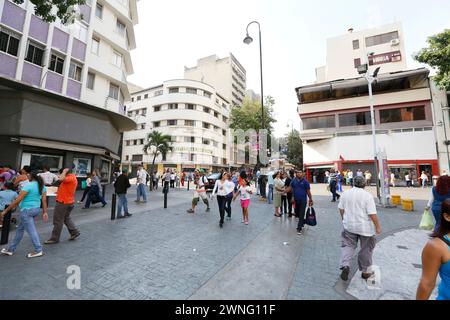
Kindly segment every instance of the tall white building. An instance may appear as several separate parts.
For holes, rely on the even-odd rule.
[[[185,67],[184,79],[188,79],[195,80],[212,85],[216,90],[230,102],[232,107],[237,106],[241,106],[245,97],[246,87],[246,70],[239,62],[231,52],[228,57],[220,58],[216,55],[212,55],[198,60],[196,67]]]
[[[163,160],[162,156],[157,157],[155,169],[162,173],[164,168],[172,168],[178,171],[192,171],[196,168],[203,168],[209,171],[216,171],[220,168],[228,168],[232,152],[228,142],[228,124],[230,109],[230,103],[210,85],[198,81],[182,79],[166,81],[161,85],[132,93],[132,102],[127,105],[127,113],[129,117],[139,124],[137,129],[129,132],[125,132],[123,139],[122,166],[130,168],[134,172],[138,164],[142,164],[149,169],[153,159],[153,154],[144,154],[143,147],[147,140],[147,134],[154,130],[172,137],[173,152],[169,153]]]
[[[358,77],[357,67],[368,62],[370,66],[381,67],[380,73],[387,73],[407,70],[405,44],[402,24],[399,22],[374,28],[358,31],[354,31],[351,27],[346,34],[327,39],[327,46],[326,65],[316,69],[316,76],[317,82],[321,82]],[[370,53],[374,54],[367,58]]]
[[[53,23],[47,23],[34,14],[34,5],[28,0],[19,6],[10,0],[0,0],[0,128],[0,145],[4,151],[0,156],[0,161],[18,167],[28,165],[40,170],[46,164],[53,172],[64,166],[77,165],[77,176],[81,177],[98,168],[104,181],[109,180],[112,168],[118,160],[121,132],[135,128],[135,123],[125,116],[124,102],[130,98],[126,77],[134,72],[129,51],[136,47],[134,26],[138,21],[136,0],[87,0],[85,5],[74,7],[81,15],[72,23],[64,25],[58,20]]]

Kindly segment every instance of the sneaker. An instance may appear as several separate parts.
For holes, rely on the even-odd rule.
[[[134,200],[134,202],[139,203],[141,201],[139,200]]]
[[[219,224],[220,228],[223,228],[223,222],[220,222]]]
[[[1,250],[1,254],[9,256],[11,256],[15,253],[9,251],[5,248]]]
[[[302,235],[303,234],[302,230],[297,230],[297,235]]]
[[[188,209],[187,212],[189,213],[193,213],[196,212],[192,209]]]
[[[118,219],[123,219],[127,217],[125,215],[121,215],[116,218]]]
[[[42,250],[41,252],[37,252],[36,254],[36,252],[30,253],[27,255],[27,258],[31,258],[40,257],[44,255]]]
[[[54,240],[48,239],[50,240],[47,240],[43,243],[47,245],[56,244],[59,242]]]
[[[71,241],[75,240],[76,239],[80,236],[80,232],[76,234],[71,236],[69,239]]]
[[[126,212],[125,217],[130,217],[133,215],[129,213],[127,213]]]
[[[84,202],[80,201],[77,201],[78,204],[82,204]]]
[[[102,205],[102,209],[103,208],[108,204],[106,203]]]
[[[348,266],[346,266],[341,268],[342,271],[340,276],[342,280],[347,281],[348,281],[349,274],[350,270],[350,267]]]

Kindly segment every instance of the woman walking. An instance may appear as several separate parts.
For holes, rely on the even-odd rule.
[[[216,181],[213,189],[212,196],[213,198],[217,193],[217,199],[219,208],[220,218],[219,225],[221,229],[223,226],[225,215],[226,210],[228,214],[228,219],[231,219],[231,207],[227,211],[226,202],[227,204],[229,194],[233,192],[234,188],[234,183],[229,180],[230,178],[229,173],[225,172],[221,175],[221,179]]]
[[[286,216],[288,213],[288,206],[287,195],[285,185],[286,187],[285,183],[287,179],[287,173],[283,172],[281,174],[281,180],[283,183],[283,191],[281,195],[281,214]]]
[[[441,176],[437,181],[436,186],[432,188],[432,189],[429,201],[425,209],[430,210],[431,209],[436,221],[435,227],[435,231],[439,229],[439,227],[441,220],[441,206],[443,202],[450,197],[450,176]]]
[[[102,207],[105,207],[107,204],[103,197],[100,194],[100,190],[101,182],[96,169],[92,173],[91,189],[88,193],[86,203],[83,209],[89,209],[90,205],[92,201],[92,198],[98,199],[100,201],[98,202],[102,202]]]
[[[92,177],[91,173],[87,173],[86,185],[86,189],[85,187],[82,198],[80,201],[78,201],[79,204],[83,203],[91,188],[91,181],[92,183],[91,175]]]
[[[423,188],[427,187],[428,183],[428,176],[425,171],[422,171],[421,177],[422,187]]]
[[[250,182],[244,179],[240,184],[237,191],[234,195],[233,200],[234,201],[238,194],[239,196],[240,194],[240,199],[243,217],[243,221],[241,222],[247,225],[249,224],[249,211],[250,199],[252,192],[250,185]]]
[[[284,184],[282,180],[281,179],[281,172],[279,171],[273,175],[274,181],[274,192],[273,201],[275,209],[275,214],[273,214],[277,217],[281,217],[280,209],[281,207],[281,198],[282,194],[284,191]]]
[[[438,290],[437,300],[450,300],[450,200],[448,199],[442,202],[440,213],[440,219],[441,223],[431,236],[432,238],[426,245],[422,253],[422,276],[417,290],[416,299],[419,300],[428,300],[435,287],[438,272],[441,280]]]
[[[329,181],[330,191],[332,194],[332,201],[330,202],[336,202],[336,199],[339,200],[340,196],[337,192],[337,179],[338,179],[335,169],[331,169],[330,172],[329,177]]]
[[[1,253],[5,255],[11,256],[15,253],[17,246],[23,238],[24,231],[26,231],[30,237],[35,250],[27,255],[28,258],[33,258],[42,256],[43,254],[42,246],[35,225],[34,218],[39,215],[41,208],[41,201],[42,203],[42,210],[44,223],[48,221],[46,194],[46,190],[42,178],[37,175],[37,173],[33,172],[28,176],[29,183],[24,185],[19,195],[0,215],[1,220],[9,212],[19,206],[20,210],[20,222],[17,228],[15,237],[8,249],[2,249]]]

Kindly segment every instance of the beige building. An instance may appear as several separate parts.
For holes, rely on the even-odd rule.
[[[376,67],[381,67],[380,74],[407,70],[405,44],[402,25],[400,22],[360,31],[354,31],[351,27],[347,34],[327,39],[327,48],[326,65],[316,69],[316,82],[322,82],[359,77],[357,67],[368,62],[372,69]],[[373,55],[368,54],[373,53]]]
[[[245,97],[246,87],[246,73],[245,69],[234,56],[230,52],[230,56],[221,59],[216,55],[214,55],[202,58],[197,61],[197,66],[190,68],[185,66],[184,78],[198,81],[212,85],[223,96],[229,101],[231,102],[231,106],[241,106]]]

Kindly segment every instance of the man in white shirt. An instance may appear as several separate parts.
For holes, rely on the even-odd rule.
[[[362,278],[366,280],[374,274],[368,272],[368,268],[372,265],[372,259],[373,253],[376,243],[375,235],[381,233],[381,227],[378,218],[374,198],[370,193],[364,190],[365,185],[365,181],[364,177],[358,176],[354,178],[354,187],[350,190],[342,194],[339,205],[339,208],[343,224],[341,251],[341,279],[347,282],[349,274],[351,261],[355,253],[359,240],[361,248],[358,255],[358,262],[359,270],[362,271]]]
[[[144,170],[142,166],[138,166],[137,177],[137,200],[134,201],[136,202],[140,202],[141,195],[143,199],[144,204],[145,203],[147,202],[146,191],[146,185],[147,177],[148,173]]]
[[[207,207],[206,212],[209,212],[210,210],[209,202],[207,197],[205,184],[208,184],[208,181],[206,177],[205,178],[205,173],[203,169],[201,169],[195,173],[199,175],[195,178],[194,182],[196,186],[193,199],[192,202],[192,208],[186,211],[189,213],[195,213],[195,209],[200,199],[201,198],[203,202]]]
[[[353,172],[354,171],[350,170],[348,172],[348,177],[350,185],[353,187]]]
[[[49,171],[49,168],[46,166],[44,166],[43,169],[44,172],[39,174],[39,176],[43,179],[45,186],[52,186],[57,180],[58,182],[58,178],[56,175]]]

